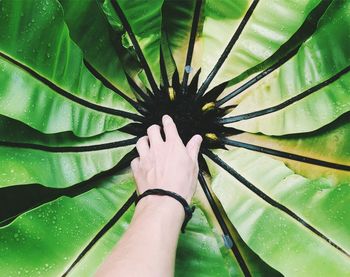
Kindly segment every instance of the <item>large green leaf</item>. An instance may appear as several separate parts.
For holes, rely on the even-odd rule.
[[[350,110],[348,89],[349,85],[350,52],[346,46],[350,43],[350,38],[347,31],[350,26],[350,16],[348,12],[350,5],[349,1],[335,1],[330,7],[320,22],[318,31],[303,45],[295,56],[267,79],[251,89],[239,105],[229,116],[235,116],[274,107],[270,110],[258,115],[252,115],[251,119],[240,121],[229,125],[250,132],[260,132],[270,135],[280,135],[313,131],[331,122],[344,113]]]
[[[204,181],[213,198],[212,204],[205,192],[201,190],[197,190],[195,197],[195,202],[204,212],[219,241],[224,244],[221,248],[222,255],[225,257],[227,262],[230,267],[239,268],[240,274],[256,276],[282,276],[279,272],[272,268],[267,264],[255,253],[247,246],[231,222],[216,196],[213,193],[205,178]],[[222,238],[230,236],[233,241],[233,246],[227,244],[231,242],[226,242]],[[219,221],[215,213],[215,210],[221,214],[223,221]],[[212,209],[211,205],[217,206],[216,208]],[[239,274],[230,274],[234,276]],[[233,271],[236,272],[237,268]]]
[[[203,6],[205,6],[205,1],[188,1],[184,0],[180,1],[165,0],[162,8],[163,14],[163,26],[165,33],[164,35],[169,43],[169,47],[173,56],[180,75],[184,74],[186,63],[186,59],[189,51],[192,28],[195,28],[197,23],[197,32],[194,33],[195,38],[194,39],[193,52],[196,54],[192,55],[191,65],[190,63],[192,73],[197,72],[200,68],[202,57],[200,53],[201,49],[201,32],[204,17],[203,12]],[[195,17],[195,13],[198,13],[198,17]]]
[[[286,275],[311,276],[347,276],[350,272],[350,262],[348,256],[340,251],[281,209],[273,206],[253,192],[222,169],[211,171],[214,175],[212,183],[214,191],[222,203],[231,220],[249,246],[265,260]],[[311,181],[295,174],[281,163],[263,155],[249,152],[245,150],[235,150],[228,152],[219,152],[220,157],[231,166],[242,176],[266,194],[291,210],[326,236],[329,240],[334,242],[349,253],[350,247],[348,236],[349,225],[343,220],[350,217],[349,207],[343,199],[349,199],[350,193],[350,186],[346,184],[335,188],[325,181],[319,180]]]
[[[120,45],[124,32],[118,32],[109,25],[107,18],[103,12],[101,5],[98,1],[88,0],[83,2],[66,0],[59,0],[64,10],[64,16],[72,38],[79,46],[82,50],[86,59],[95,67],[97,71],[110,81],[115,86],[131,97],[134,97],[128,83],[124,73],[123,63],[128,65],[128,73],[132,67],[133,59],[132,55],[128,53],[127,49]]]
[[[229,80],[237,76],[241,73],[263,61],[269,57],[285,42],[292,36],[304,21],[309,12],[321,1],[317,0],[313,1],[286,0],[282,1],[276,0],[271,1],[260,1],[255,8],[251,17],[222,67],[212,84],[213,86]],[[236,1],[221,1],[209,0],[205,10],[206,16],[203,29],[203,45],[204,43],[202,70],[204,79],[212,69],[223,52],[229,41],[237,30],[250,5],[257,1],[248,0]]]
[[[149,2],[140,0],[134,1],[118,0],[104,0],[104,9],[112,26],[116,29],[124,28],[128,33],[123,42],[125,47],[133,47],[141,63],[144,67],[146,75],[149,74],[148,79],[149,83],[152,80],[159,84],[160,78],[160,73],[159,62],[160,56],[161,34],[162,17],[161,8],[164,0],[158,0],[152,1],[152,9],[148,9]],[[145,66],[151,70],[149,73]],[[138,48],[142,48],[142,52]],[[153,89],[152,84],[150,84],[152,89]]]
[[[216,239],[207,221],[202,212],[199,209],[194,215],[193,221],[189,224],[185,234],[181,235],[178,244],[176,265],[175,272],[175,276],[184,276],[188,275],[195,276],[232,276],[240,274],[240,270],[237,264],[228,263],[222,256],[219,246],[221,246]],[[219,243],[223,243],[220,240]]]
[[[12,276],[20,274],[26,276],[37,276],[41,274],[48,276],[61,276],[68,267],[73,263],[76,258],[85,247],[122,206],[127,199],[131,196],[134,186],[129,173],[104,180],[99,187],[77,197],[73,198],[63,197],[49,204],[40,207],[19,217],[10,225],[0,229],[1,274],[5,276]]]
[[[4,115],[21,121],[36,129],[46,133],[54,133],[68,131],[73,131],[76,135],[83,136],[89,136],[99,134],[105,131],[114,130],[130,121],[127,119],[110,115],[85,107],[58,94],[51,88],[14,65],[0,58],[0,68],[1,72],[0,79],[2,93],[0,99],[0,112]],[[37,105],[37,103],[43,103],[43,105]]]
[[[118,163],[123,156],[132,149],[133,140],[124,146],[116,142],[131,139],[130,135],[116,131],[83,140],[75,137],[68,133],[64,134],[54,135],[48,137],[18,122],[0,116],[0,131],[1,135],[0,148],[0,172],[1,177],[0,187],[22,184],[31,184],[36,183],[51,187],[66,187],[83,181],[102,171],[108,170]]]
[[[0,276],[62,276],[92,276],[124,233],[133,215],[134,185],[128,164],[136,154],[132,149],[137,137],[143,136],[148,125],[158,123],[163,113],[171,113],[183,137],[198,131],[203,137],[198,190],[194,201],[197,209],[184,234],[180,236],[176,261],[176,276],[344,276],[350,275],[349,211],[349,126],[348,122],[349,4],[346,0],[259,1],[255,0],[229,1],[201,1],[53,0],[24,1],[1,0],[0,6]],[[201,69],[199,86],[193,77]],[[209,150],[226,146],[226,150],[215,150],[216,156]]]
[[[128,211],[120,218],[116,224],[111,227],[111,229],[106,232],[93,246],[81,259],[72,269],[69,276],[75,276],[79,277],[82,276],[93,276],[98,269],[100,265],[107,257],[116,245],[119,240],[128,227],[132,217],[134,211],[134,207],[130,207]]]
[[[77,110],[70,113],[81,113],[81,117],[90,115],[84,112],[91,112],[91,108],[96,111],[108,114],[114,114],[114,119],[100,117],[101,123],[94,123],[94,125],[109,124],[108,121],[119,127],[125,125],[128,121],[123,113],[118,116],[118,109],[125,111],[135,110],[129,104],[118,95],[105,87],[90,73],[83,63],[81,50],[70,39],[68,29],[63,20],[63,14],[58,3],[53,1],[38,3],[34,5],[26,1],[5,1],[1,4],[0,25],[0,41],[1,65],[2,71],[13,76],[17,82],[11,82],[9,77],[2,75],[8,82],[2,81],[4,93],[18,94],[17,99],[22,96],[27,89],[27,85],[32,94],[37,90],[41,91],[42,97],[49,97],[53,100],[35,100],[42,101],[47,105],[41,105],[42,110],[32,108],[36,97],[29,95],[30,99],[16,110],[0,110],[2,114],[19,119],[29,124],[34,121],[37,125],[43,115],[52,112],[54,117],[60,116],[48,103],[54,100],[60,101],[63,97],[79,104],[82,111]],[[54,132],[45,125],[37,126],[32,123],[32,126],[44,132]],[[17,106],[12,103],[4,102],[1,106],[5,108],[10,105],[12,109]],[[56,132],[66,131],[67,127],[63,129],[49,126]],[[54,103],[58,106],[57,110],[61,109],[62,103]],[[4,101],[9,101],[5,95],[1,97]],[[52,91],[50,96],[44,90]],[[19,71],[17,77],[13,70]],[[10,101],[16,101],[16,95]],[[68,119],[72,119],[73,115],[69,115]],[[72,74],[78,78],[71,78]],[[26,110],[32,113],[27,114]],[[16,83],[19,87],[14,87]],[[37,86],[42,86],[39,90]],[[14,64],[18,67],[13,68]],[[108,130],[108,128],[99,131]]]
[[[269,154],[281,159],[292,169],[297,173],[312,179],[319,178],[327,178],[329,182],[335,185],[342,183],[350,183],[350,175],[349,171],[350,167],[349,160],[350,152],[349,141],[350,131],[349,116],[345,116],[331,125],[309,134],[299,135],[293,135],[281,137],[274,137],[245,133],[231,137],[231,142],[239,146],[256,151]]]

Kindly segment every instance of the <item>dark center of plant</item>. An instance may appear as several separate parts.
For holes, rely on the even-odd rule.
[[[145,121],[141,124],[132,124],[124,128],[124,131],[140,136],[146,135],[147,128],[154,124],[162,125],[162,116],[166,114],[172,117],[176,125],[181,138],[185,144],[190,140],[193,135],[198,134],[203,137],[202,147],[211,148],[223,148],[223,144],[220,142],[220,138],[232,134],[237,133],[236,129],[225,127],[217,121],[227,113],[228,108],[219,108],[215,107],[214,101],[219,94],[224,90],[225,84],[214,88],[202,97],[197,98],[196,96],[198,85],[198,79],[199,71],[195,76],[185,91],[178,80],[179,80],[175,71],[171,86],[162,85],[159,91],[155,93],[148,91],[149,97],[138,101],[144,109]]]

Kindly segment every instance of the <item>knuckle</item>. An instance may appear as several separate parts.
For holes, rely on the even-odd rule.
[[[151,158],[148,154],[147,156],[144,156],[140,158],[140,167],[145,168],[147,168],[152,161],[151,162]]]

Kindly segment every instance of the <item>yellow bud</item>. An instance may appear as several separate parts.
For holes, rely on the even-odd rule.
[[[218,138],[216,134],[214,133],[206,133],[205,135],[208,139],[216,141],[214,140],[218,140]]]
[[[171,87],[169,87],[169,97],[172,102],[175,98],[175,92],[173,88]]]
[[[206,103],[202,108],[202,111],[207,111],[213,109],[215,107],[215,103],[213,102],[208,102],[210,103]]]

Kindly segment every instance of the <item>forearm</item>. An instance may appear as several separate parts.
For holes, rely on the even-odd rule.
[[[174,275],[174,268],[176,249],[179,233],[185,217],[184,208],[180,202],[168,196],[149,195],[138,202],[133,219],[128,229],[109,258],[102,266],[98,273],[99,276],[117,276],[170,277]],[[184,145],[178,133],[174,121],[166,114],[162,119],[165,142],[163,139],[158,125],[152,125],[147,130],[147,135],[139,139],[136,145],[139,156],[130,163],[137,185],[138,192],[141,194],[149,189],[157,188],[174,192],[182,196],[188,203],[192,198],[197,184],[198,166],[198,155],[202,138],[198,135],[194,136]]]
[[[140,201],[136,208],[134,216],[128,230],[119,242],[118,246],[98,272],[98,276],[162,276],[160,277],[173,276],[177,242],[181,226],[184,219],[184,210],[180,203],[174,199],[166,196],[147,196]]]

